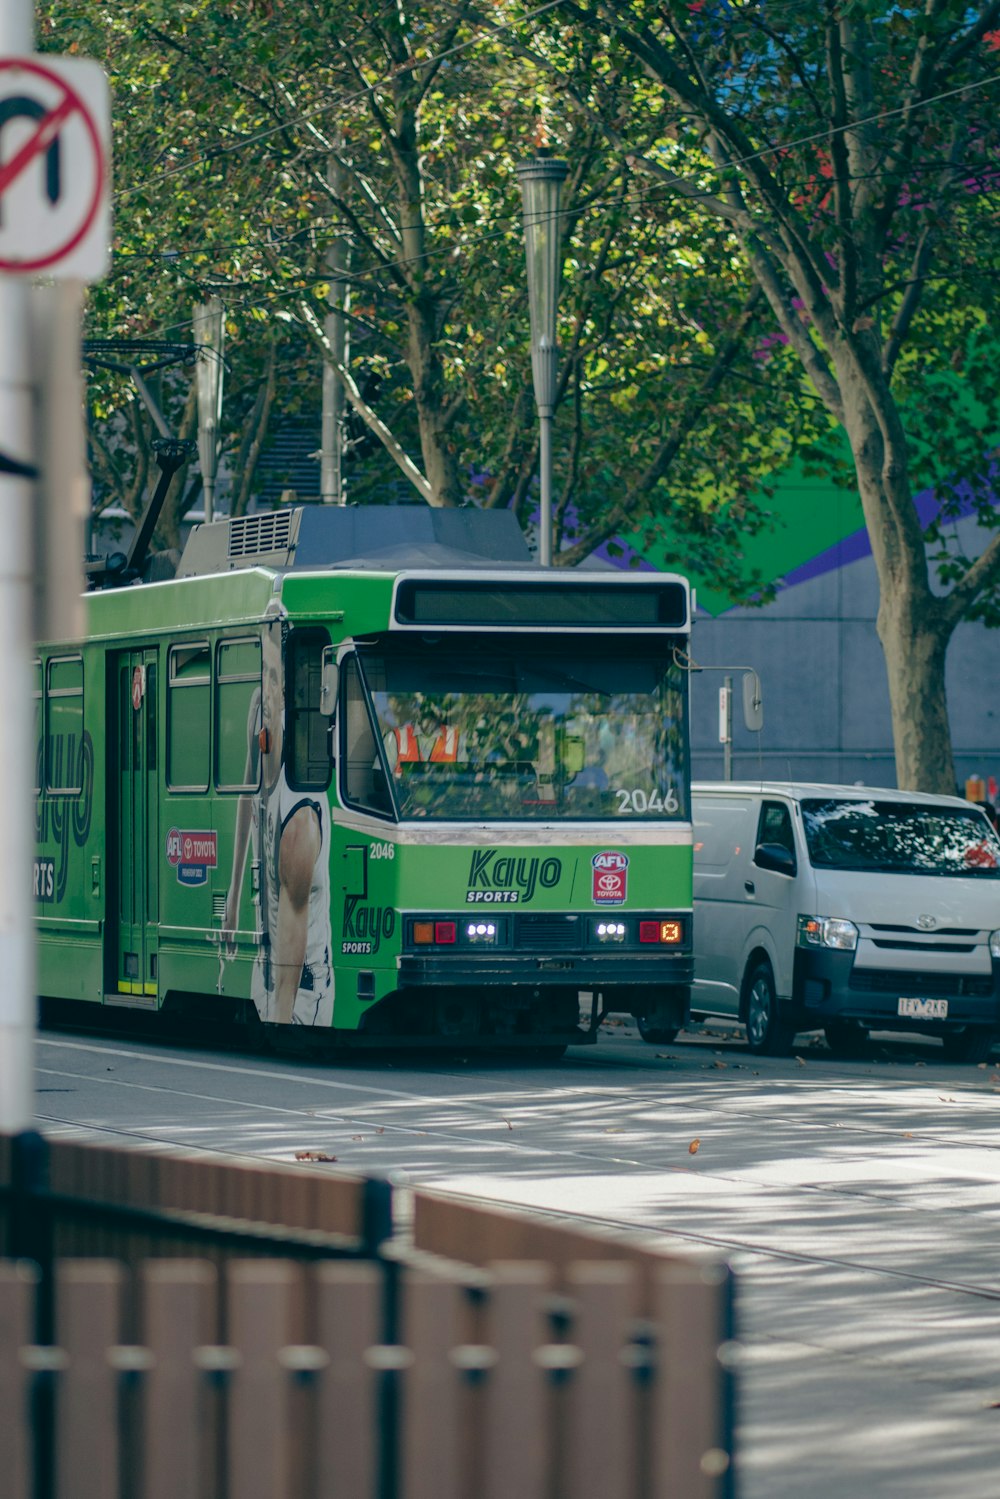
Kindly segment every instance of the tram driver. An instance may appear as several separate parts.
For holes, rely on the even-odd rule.
[[[454,764],[464,757],[461,753],[463,737],[458,729],[447,722],[447,713],[438,701],[416,694],[408,704],[409,712],[404,711],[397,726],[388,729],[382,739],[390,772],[398,778],[404,764],[430,763]]]

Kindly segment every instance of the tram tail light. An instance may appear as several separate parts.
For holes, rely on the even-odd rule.
[[[639,942],[645,944],[678,945],[683,941],[683,923],[676,920],[644,920],[639,923]]]
[[[457,924],[453,921],[436,921],[434,925],[434,940],[437,945],[449,945],[457,943]]]

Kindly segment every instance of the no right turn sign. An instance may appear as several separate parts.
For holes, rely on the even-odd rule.
[[[86,59],[40,56],[28,58],[0,58],[0,269],[1,273],[97,281],[107,272],[110,256],[110,104],[106,78],[98,63]]]

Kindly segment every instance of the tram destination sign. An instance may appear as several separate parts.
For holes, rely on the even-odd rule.
[[[410,578],[401,580],[396,593],[395,618],[399,624],[414,626],[471,627],[504,627],[514,629],[562,628],[573,630],[641,629],[686,629],[688,622],[688,591],[683,581],[659,579],[653,582],[631,578],[614,581],[534,581],[440,580]]]
[[[105,73],[94,60],[42,55],[22,58],[0,57],[0,273],[95,282],[107,273],[110,257],[110,99]]]

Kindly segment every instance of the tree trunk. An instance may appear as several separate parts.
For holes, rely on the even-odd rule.
[[[876,626],[885,656],[898,787],[904,789],[955,795],[956,783],[946,699],[945,662],[953,625],[930,585],[925,543],[911,494],[905,438],[888,395],[878,419],[853,350],[840,349],[837,360],[838,381],[843,400],[843,423],[851,445],[868,534],[879,581],[880,602]],[[848,684],[849,691],[864,691],[864,683]]]
[[[952,631],[950,626],[909,589],[883,586],[877,624],[884,654],[888,680],[894,742],[897,784],[901,788],[956,795],[956,782],[946,698],[945,662]]]

